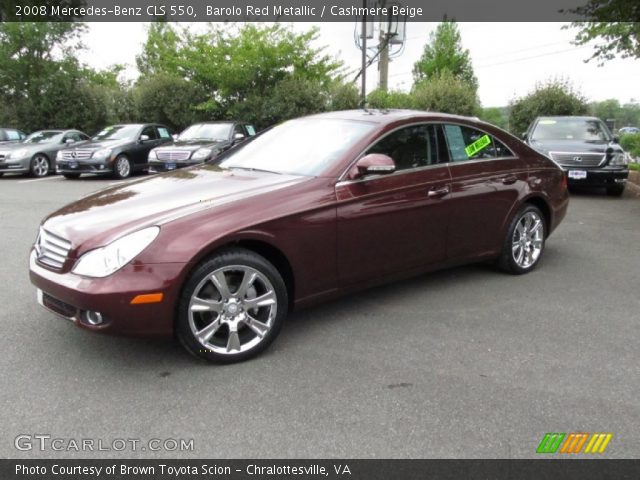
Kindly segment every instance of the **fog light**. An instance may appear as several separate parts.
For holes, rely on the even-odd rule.
[[[103,318],[101,312],[87,311],[84,314],[84,319],[87,324],[95,326],[99,325],[103,323]]]
[[[99,169],[102,170],[105,168],[104,165],[99,165]]]

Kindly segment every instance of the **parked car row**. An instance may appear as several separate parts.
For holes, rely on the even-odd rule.
[[[5,137],[0,138],[17,139],[0,142],[0,177],[5,173],[21,173],[41,177],[56,172],[69,179],[77,179],[84,173],[111,175],[123,180],[135,172],[146,171],[157,172],[168,171],[203,162],[214,158],[222,152],[256,134],[255,128],[250,124],[239,122],[208,122],[192,125],[175,138],[169,128],[160,124],[121,124],[107,127],[91,138],[79,130],[41,130],[26,136],[17,130],[5,129],[0,130]]]

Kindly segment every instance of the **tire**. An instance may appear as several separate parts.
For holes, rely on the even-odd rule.
[[[269,261],[252,251],[240,248],[231,248],[222,251],[198,266],[186,282],[179,302],[176,332],[178,339],[188,352],[197,357],[215,363],[232,363],[246,360],[257,355],[268,347],[278,334],[287,315],[288,303],[287,289],[280,273]],[[256,307],[256,299],[261,299]]]
[[[74,180],[80,178],[80,175],[82,174],[76,173],[63,173],[63,175],[65,179]]]
[[[4,172],[0,172],[0,176],[1,178],[4,174]]]
[[[50,168],[50,163],[48,158],[43,154],[37,154],[32,157],[30,167],[30,175],[34,177],[39,178],[45,177],[49,174]]]
[[[534,269],[542,256],[544,250],[546,233],[547,228],[544,216],[538,208],[526,203],[513,218],[509,226],[503,245],[501,255],[498,260],[498,266],[505,272],[516,275],[527,273]]]
[[[622,195],[625,189],[625,185],[614,185],[616,186],[607,187],[606,192],[607,196],[619,197]]]
[[[113,165],[113,173],[115,178],[119,179],[123,179],[128,178],[131,174],[132,170],[132,166],[130,161],[126,155],[122,154],[115,159]]]

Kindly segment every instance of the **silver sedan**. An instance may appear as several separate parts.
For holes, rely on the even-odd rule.
[[[43,177],[51,172],[55,172],[55,160],[57,152],[68,145],[89,140],[87,135],[77,130],[41,130],[31,134],[20,143],[0,146],[0,177],[5,173],[15,173],[30,174],[35,177]]]

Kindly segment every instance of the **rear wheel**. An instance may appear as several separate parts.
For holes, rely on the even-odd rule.
[[[534,269],[542,255],[545,244],[546,227],[544,217],[539,209],[532,205],[525,205],[514,217],[508,229],[498,264],[502,270],[512,274],[524,274]]]
[[[31,161],[30,174],[34,177],[44,177],[48,175],[50,166],[48,158],[42,154],[35,154]]]
[[[114,163],[114,176],[119,179],[124,179],[129,177],[132,169],[130,160],[124,155],[119,155],[116,159]]]
[[[235,248],[223,251],[199,266],[187,281],[180,300],[176,331],[181,344],[193,355],[216,363],[231,363],[245,360],[255,356],[268,347],[278,334],[287,314],[288,299],[285,284],[278,270],[264,258],[249,250]]]
[[[72,180],[78,179],[80,176],[80,174],[78,173],[63,173],[64,178]]]
[[[623,194],[625,187],[625,185],[614,185],[616,186],[607,187],[606,191],[607,195],[617,197],[621,196]]]

